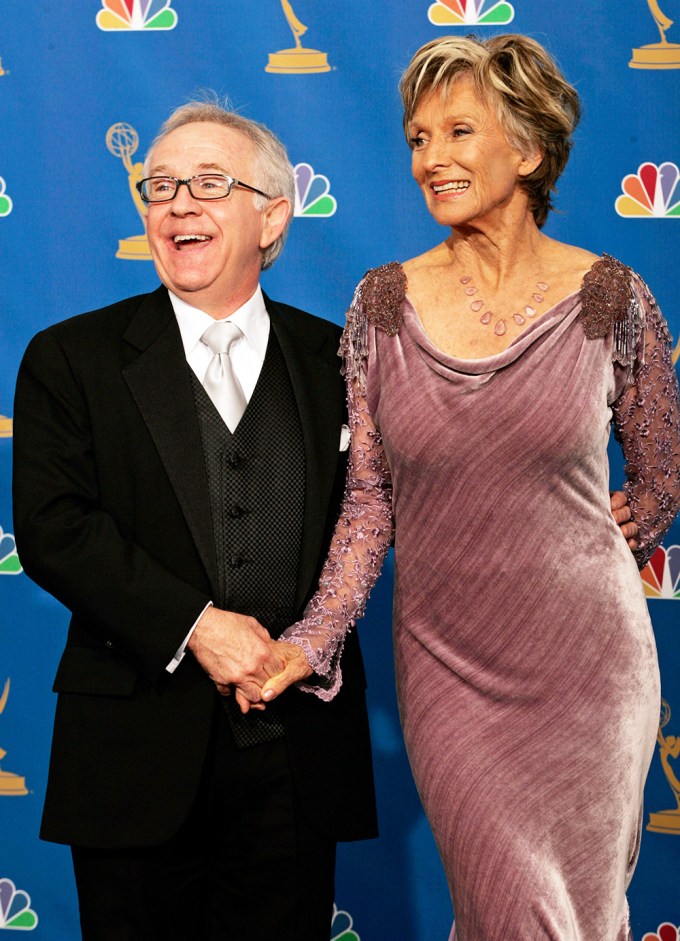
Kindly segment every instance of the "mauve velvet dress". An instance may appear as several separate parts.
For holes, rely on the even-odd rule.
[[[451,938],[460,941],[625,941],[629,936],[626,888],[638,854],[644,781],[654,749],[661,694],[655,645],[637,564],[610,512],[607,445],[612,417],[626,454],[629,498],[641,531],[640,565],[651,555],[680,505],[680,406],[667,329],[644,283],[623,266],[606,256],[594,266],[582,288],[539,317],[501,354],[474,361],[447,356],[432,344],[406,295],[404,271],[395,263],[367,274],[351,307],[344,340],[353,440],[346,499],[319,588],[302,621],[288,630],[286,638],[300,644],[328,684],[306,688],[327,699],[339,687],[342,637],[360,614],[395,527],[395,592],[393,624],[398,695],[405,739],[414,777],[446,870],[456,919]]]

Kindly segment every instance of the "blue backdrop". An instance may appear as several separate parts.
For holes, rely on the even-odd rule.
[[[283,138],[298,172],[298,204],[287,250],[263,283],[271,295],[341,323],[354,287],[367,268],[420,253],[444,236],[427,215],[410,173],[396,88],[400,74],[419,45],[446,32],[523,32],[550,48],[584,99],[584,116],[547,233],[597,252],[607,251],[639,271],[655,291],[676,340],[680,331],[677,267],[680,241],[680,126],[677,110],[680,75],[680,0],[627,0],[606,4],[583,0],[400,0],[80,0],[57,4],[27,1],[12,10],[0,5],[0,866],[0,930],[33,930],[36,941],[72,941],[77,935],[76,901],[67,849],[37,841],[54,705],[50,688],[66,632],[67,613],[25,577],[14,549],[10,492],[13,388],[20,357],[31,336],[47,324],[156,286],[153,264],[145,257],[142,220],[128,186],[159,124],[173,108],[204,87],[229,95],[238,110],[267,124]],[[336,941],[445,940],[451,917],[448,894],[430,833],[414,789],[400,737],[393,687],[390,629],[391,567],[389,561],[360,629],[367,659],[382,838],[341,848],[337,892],[338,911],[330,935]],[[630,897],[635,941],[680,941],[680,526],[676,524],[644,576],[660,653],[665,710],[647,790],[647,828]],[[613,454],[613,483],[620,483],[620,459]],[[607,728],[593,748],[606,748]]]

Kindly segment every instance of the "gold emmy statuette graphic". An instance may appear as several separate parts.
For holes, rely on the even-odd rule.
[[[673,353],[673,364],[677,363],[680,358],[680,339]]]
[[[128,173],[128,182],[130,193],[143,223],[146,217],[146,208],[136,188],[136,183],[143,178],[143,166],[141,162],[132,163],[131,158],[138,148],[139,140],[136,130],[130,125],[126,123],[118,123],[111,126],[107,131],[106,140],[107,147],[111,153],[121,159]],[[151,260],[151,255],[146,234],[142,234],[119,240],[119,247],[115,257],[130,260]]]
[[[2,60],[0,57],[0,76],[7,74],[5,69],[3,68],[2,64]]]
[[[292,74],[317,73],[328,72],[331,68],[327,60],[327,54],[319,51],[302,47],[300,37],[309,29],[297,19],[289,0],[281,0],[282,8],[292,32],[296,43],[295,47],[269,54],[268,61],[265,71],[276,73]]]
[[[24,777],[8,772],[0,770],[0,797],[5,796],[24,796],[28,794]],[[2,695],[0,698],[0,714],[4,709],[9,695],[10,683],[9,677],[6,681]],[[6,752],[0,747],[0,760],[4,759]]]
[[[664,772],[675,798],[677,805],[675,809],[656,812],[650,812],[650,817],[647,829],[651,831],[671,834],[680,835],[680,781],[670,764],[670,759],[677,759],[680,754],[680,737],[672,736],[664,736],[663,730],[670,720],[671,716],[670,704],[662,698],[660,723],[657,738],[661,762]]]
[[[633,57],[629,63],[629,67],[641,69],[671,69],[680,68],[680,44],[670,43],[666,40],[666,32],[673,24],[673,20],[666,16],[660,8],[658,0],[647,0],[647,4],[659,30],[661,40],[659,43],[649,44],[632,50]]]
[[[0,438],[12,437],[13,429],[13,422],[11,418],[0,414]]]

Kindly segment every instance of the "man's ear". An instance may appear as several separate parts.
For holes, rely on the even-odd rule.
[[[270,199],[263,212],[262,232],[260,242],[260,248],[264,250],[276,241],[284,230],[293,211],[292,205],[287,197],[281,196]]]

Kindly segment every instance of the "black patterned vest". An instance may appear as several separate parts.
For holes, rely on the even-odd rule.
[[[235,432],[231,433],[195,374],[190,370],[207,471],[219,578],[219,592],[214,601],[219,608],[253,616],[275,637],[295,620],[295,595],[302,536],[305,489],[305,454],[300,419],[286,364],[273,328],[271,329],[264,363],[251,400]],[[252,712],[243,717],[231,698],[226,703],[237,744],[244,746],[283,736],[283,727],[275,704],[269,705],[264,713]]]

